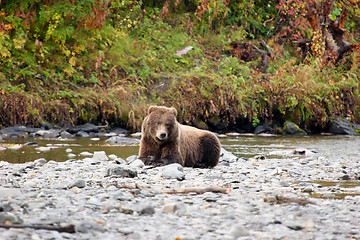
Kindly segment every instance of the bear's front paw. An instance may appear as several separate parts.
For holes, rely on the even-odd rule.
[[[153,156],[147,156],[149,157],[144,157],[138,158],[146,165],[153,165],[155,161],[155,157]]]
[[[157,162],[156,160],[156,165],[159,166],[163,166],[173,163],[173,161],[172,161],[167,158],[163,158],[159,159]]]

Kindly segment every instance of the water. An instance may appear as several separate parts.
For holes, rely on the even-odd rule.
[[[309,136],[303,137],[281,136],[263,137],[257,136],[248,137],[228,138],[221,141],[223,146],[226,150],[230,151],[239,157],[243,157],[247,158],[256,156],[257,155],[264,155],[268,157],[288,157],[291,152],[296,149],[306,149],[314,153],[318,153],[322,156],[330,160],[342,160],[343,162],[356,160],[360,161],[360,136]]]
[[[248,158],[260,155],[277,158],[289,158],[295,149],[306,149],[314,153],[317,153],[330,160],[340,160],[344,162],[351,161],[360,161],[360,136],[310,136],[302,137],[280,136],[265,137],[257,136],[245,136],[243,137],[221,139],[222,147],[240,157]],[[77,155],[81,152],[87,151],[92,153],[95,151],[105,151],[107,155],[114,154],[121,158],[125,159],[130,156],[138,154],[138,150],[139,146],[124,146],[110,145],[105,143],[106,137],[96,141],[87,138],[78,138],[64,141],[56,140],[32,139],[20,140],[7,140],[0,143],[0,147],[4,146],[8,149],[0,151],[0,161],[5,161],[13,163],[22,163],[35,160],[41,158],[45,158],[46,160],[65,161],[69,159],[67,149],[72,149],[71,153]],[[38,143],[38,146],[22,146],[24,144],[29,141]],[[22,148],[15,150],[7,148],[15,144],[20,144]],[[55,147],[48,151],[39,151],[37,147]]]
[[[0,151],[0,161],[6,161],[12,163],[22,163],[37,160],[35,159],[44,158],[48,161],[52,160],[61,162],[70,159],[68,155],[69,153],[78,155],[80,153],[86,151],[92,153],[95,151],[105,151],[107,155],[114,154],[119,157],[125,159],[132,155],[137,155],[139,146],[128,146],[110,145],[104,142],[108,138],[102,138],[97,141],[92,140],[89,138],[78,138],[70,140],[50,140],[38,139],[16,140],[10,140],[0,143],[0,147],[3,146],[7,147],[19,144],[22,145],[30,141],[38,144],[38,146],[22,146],[20,149],[14,150],[7,148],[6,150]],[[48,151],[39,151],[38,147],[54,147]],[[71,149],[73,152],[67,152],[66,149]],[[76,159],[80,157],[72,157]]]

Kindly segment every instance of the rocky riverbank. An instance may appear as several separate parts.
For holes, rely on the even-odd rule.
[[[57,162],[46,159],[40,159],[22,164],[0,163],[0,239],[167,239],[337,239],[360,239],[360,199],[359,170],[360,164],[355,157],[344,163],[342,159],[330,161],[319,153],[304,149],[287,149],[286,157],[278,158],[267,155],[260,155],[253,158],[239,158],[222,148],[221,162],[213,169],[201,169],[185,168],[175,165],[154,168],[146,167],[133,156],[126,159],[121,159],[114,155],[107,155],[101,151],[80,154],[64,162]]]
[[[18,126],[7,127],[0,129],[0,142],[4,140],[19,139],[25,139],[35,137],[47,139],[56,138],[92,137],[128,136],[131,133],[127,130],[119,127],[113,127],[106,125],[104,126],[87,123],[83,125],[55,127],[50,124],[42,124],[42,126],[38,128],[36,127]],[[259,123],[256,127],[249,123],[236,130],[237,133],[264,134],[269,134],[298,135],[303,136],[311,133],[304,130],[294,123],[287,121],[282,124],[275,121],[270,124],[268,123]],[[360,125],[341,118],[337,118],[329,122],[328,126],[324,128],[325,134],[344,135],[360,135]],[[193,123],[196,127],[221,133],[228,132],[225,125],[219,120],[207,124],[203,122]],[[137,137],[138,137],[140,133],[132,133]]]

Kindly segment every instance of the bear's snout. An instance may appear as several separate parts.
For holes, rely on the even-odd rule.
[[[157,136],[155,137],[159,138],[157,139],[162,141],[167,139],[167,133],[165,132],[158,132]]]

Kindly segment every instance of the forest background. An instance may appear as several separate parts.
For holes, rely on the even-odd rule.
[[[286,121],[292,121],[309,132],[321,132],[335,116],[360,123],[360,70],[359,66],[360,4],[358,0],[245,0],[164,0],[142,1],[118,0],[0,0],[0,126],[27,125],[37,126],[45,122],[56,124],[80,124],[88,122],[119,125],[133,131],[140,130],[141,123],[149,105],[164,105],[177,107],[180,122],[199,126],[203,123],[211,127],[220,126],[227,129],[239,129],[246,125],[253,127],[260,123],[280,126]]]

